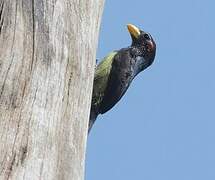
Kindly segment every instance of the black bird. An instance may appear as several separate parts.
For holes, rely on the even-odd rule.
[[[156,45],[151,35],[141,30],[132,24],[128,24],[127,27],[129,32],[131,36],[132,42],[131,46],[112,52],[108,55],[100,62],[96,68],[95,73],[93,91],[91,106],[90,118],[89,122],[88,133],[89,133],[96,119],[99,114],[103,114],[112,108],[121,98],[125,93],[135,76],[142,71],[148,67],[153,63],[155,57],[156,49]]]

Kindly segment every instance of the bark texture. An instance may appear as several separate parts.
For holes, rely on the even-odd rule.
[[[96,52],[100,22],[103,9],[104,0],[0,0],[0,179],[25,180],[35,180],[39,179],[50,180],[83,180],[84,176],[84,171],[85,151],[87,135],[87,129],[89,116]]]

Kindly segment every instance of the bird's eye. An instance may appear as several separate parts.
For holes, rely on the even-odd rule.
[[[148,34],[144,34],[144,38],[147,40],[150,40],[150,36]]]

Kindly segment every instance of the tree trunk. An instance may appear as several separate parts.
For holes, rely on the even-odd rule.
[[[8,179],[19,180],[19,179],[32,180],[40,179],[45,180],[83,180],[84,176],[84,164],[88,122],[90,110],[91,96],[99,28],[104,0],[0,0],[0,180]]]

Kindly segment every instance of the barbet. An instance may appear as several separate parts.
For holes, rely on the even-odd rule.
[[[153,63],[155,56],[156,50],[156,46],[155,42],[150,34],[145,32],[142,30],[131,24],[128,24],[127,27],[132,39],[132,43],[129,47],[114,51],[109,54],[100,62],[96,68],[95,72],[94,81],[93,91],[90,116],[88,132],[90,131],[96,119],[99,114],[103,114],[112,108],[122,97],[125,93],[135,76],[148,67]]]

